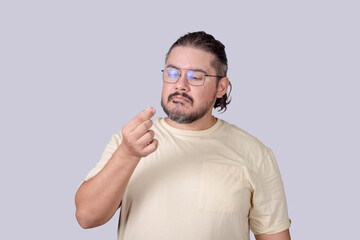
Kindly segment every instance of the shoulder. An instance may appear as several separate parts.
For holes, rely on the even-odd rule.
[[[246,159],[248,162],[252,163],[253,167],[256,168],[260,165],[263,160],[271,151],[266,145],[257,138],[251,134],[235,125],[223,120],[219,120],[222,121],[222,125],[217,134],[221,140],[222,138],[223,144],[227,145],[241,156],[242,156],[242,159]]]
[[[219,130],[219,134],[224,136],[223,137],[231,138],[229,140],[236,143],[237,145],[242,146],[250,150],[256,150],[263,151],[261,150],[267,151],[267,147],[256,137],[244,130],[233,124],[227,122],[223,120],[219,120],[222,121],[222,126]]]

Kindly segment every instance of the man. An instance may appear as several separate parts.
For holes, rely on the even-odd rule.
[[[75,199],[77,211],[76,216],[80,225],[84,228],[96,227],[105,223],[113,216],[117,209],[121,206],[118,239],[154,239],[158,240],[181,239],[238,239],[242,240],[249,239],[249,224],[257,240],[289,240],[289,221],[282,182],[275,159],[271,151],[255,138],[233,125],[212,116],[212,109],[218,107],[225,111],[229,101],[227,91],[230,83],[227,77],[227,60],[224,45],[205,32],[194,32],[183,36],[174,43],[167,54],[165,67],[163,71],[163,87],[161,104],[168,117],[157,119],[154,123],[150,120],[156,111],[151,107],[141,112],[122,129],[121,133],[116,133],[106,148],[101,159],[97,165],[88,175],[77,191]]]

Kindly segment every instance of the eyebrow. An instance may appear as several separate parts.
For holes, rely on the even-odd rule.
[[[185,70],[197,71],[202,72],[205,74],[207,74],[207,72],[202,69],[198,68],[193,68],[189,69],[185,68],[180,68],[174,65],[170,64],[169,64],[165,66],[167,67],[166,68],[170,67],[173,68]]]

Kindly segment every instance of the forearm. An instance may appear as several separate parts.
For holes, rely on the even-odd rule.
[[[256,240],[291,240],[289,230],[285,230],[285,231],[279,233],[273,234],[263,234],[255,235]]]
[[[101,171],[96,176],[89,180],[84,182],[79,188],[75,196],[76,212],[76,217],[80,225],[84,228],[92,228],[103,224],[109,221],[119,207],[124,193],[129,180],[140,159],[136,157],[128,157],[122,150],[120,146],[119,148]]]

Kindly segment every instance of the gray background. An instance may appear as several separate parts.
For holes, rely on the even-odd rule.
[[[132,1],[82,1],[78,0],[46,1],[0,1],[0,102],[1,106],[0,143],[1,172],[0,239],[116,239],[117,215],[106,225],[90,230],[81,229],[75,219],[74,195],[78,185],[99,159],[104,148],[111,136],[140,111],[151,105],[158,110],[156,117],[164,116],[160,106],[161,76],[166,51],[178,37],[190,31],[205,30],[225,43],[229,61],[229,77],[233,84],[232,101],[227,112],[218,116],[235,124],[256,136],[275,152],[282,174],[287,196],[289,212],[292,222],[291,232],[293,239],[354,239],[358,231],[359,197],[359,118],[360,10],[358,1],[307,1]]]

